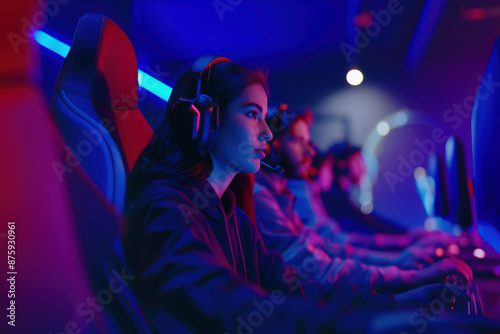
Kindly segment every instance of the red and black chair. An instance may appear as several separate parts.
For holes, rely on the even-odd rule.
[[[120,27],[108,17],[98,14],[86,14],[79,21],[71,48],[63,64],[58,77],[51,107],[51,114],[65,141],[69,161],[85,172],[88,185],[72,184],[70,190],[74,195],[71,200],[76,219],[78,234],[95,292],[114,289],[113,295],[119,302],[110,302],[105,308],[109,327],[122,332],[151,333],[150,329],[137,298],[130,287],[134,282],[125,281],[123,277],[134,277],[126,265],[120,243],[121,217],[124,202],[126,179],[142,150],[152,137],[153,131],[137,107],[138,93],[138,72],[135,51],[129,39]],[[71,173],[61,170],[61,178],[68,177]],[[89,187],[94,189],[94,195],[84,190]]]
[[[61,68],[55,88],[51,109],[52,115],[71,152],[76,158],[75,164],[81,165],[109,201],[123,210],[126,177],[131,170],[142,150],[152,137],[153,131],[142,114],[137,108],[138,94],[138,72],[135,51],[128,37],[118,25],[110,19],[101,14],[86,14],[79,21],[71,48]]]

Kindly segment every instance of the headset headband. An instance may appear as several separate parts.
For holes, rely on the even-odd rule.
[[[207,69],[211,71],[211,67],[218,63],[227,62],[231,62],[228,58],[212,55],[207,55],[199,58],[195,61],[192,67],[190,76],[189,81],[186,88],[179,99],[179,101],[193,103],[198,97],[200,93],[201,85],[201,81],[203,74]]]

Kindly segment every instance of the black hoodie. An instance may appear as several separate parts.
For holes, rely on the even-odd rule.
[[[148,320],[155,331],[162,333],[198,333],[309,332],[332,332],[337,330],[364,331],[368,315],[366,305],[375,305],[378,310],[389,309],[392,302],[392,295],[374,295],[358,292],[351,286],[336,286],[326,290],[315,283],[301,284],[300,279],[293,268],[284,266],[282,257],[276,252],[268,253],[259,233],[246,215],[235,204],[234,194],[228,189],[220,200],[211,185],[206,181],[181,185],[174,185],[165,180],[156,180],[143,187],[141,192],[126,207],[127,228],[122,241],[126,259],[133,274],[138,276],[132,285],[145,311]],[[380,299],[374,304],[373,298]]]

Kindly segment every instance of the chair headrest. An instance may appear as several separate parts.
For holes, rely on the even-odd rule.
[[[138,71],[135,51],[128,37],[118,25],[109,18],[101,14],[86,14],[80,19],[70,52],[67,56],[61,70],[60,81],[56,85],[56,91],[61,88],[77,91],[89,96],[95,104],[115,110],[132,110],[137,108],[138,87],[137,76]]]
[[[120,27],[109,18],[101,14],[86,14],[79,21],[72,46],[62,66],[55,88],[55,95],[62,91],[67,96],[72,95],[72,110],[68,115],[67,110],[58,112],[65,115],[59,121],[61,127],[67,127],[67,122],[73,122],[72,113],[83,113],[97,121],[101,120],[119,149],[125,164],[125,169],[127,174],[131,171],[138,157],[151,138],[153,132],[147,121],[138,109],[138,71],[135,51],[128,37]],[[52,110],[57,117],[57,109],[53,106]]]

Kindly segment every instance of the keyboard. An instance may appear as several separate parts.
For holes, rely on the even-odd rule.
[[[447,305],[447,311],[453,314],[462,315],[479,316],[484,317],[484,312],[482,298],[476,282],[475,281],[469,282],[465,281],[463,277],[454,275],[451,275],[445,278],[445,284],[450,284],[454,286],[458,289],[465,292],[466,294],[470,296],[470,301],[460,300],[456,299],[453,303]]]

